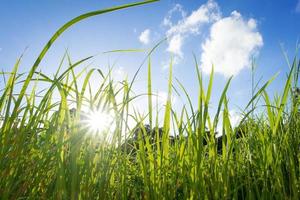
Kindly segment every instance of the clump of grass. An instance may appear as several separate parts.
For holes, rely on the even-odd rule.
[[[76,74],[74,69],[80,65],[84,65],[91,57],[73,63],[66,53],[55,75],[50,77],[37,70],[40,62],[54,41],[70,26],[88,17],[152,1],[139,3],[88,13],[72,20],[59,29],[45,47],[27,75],[18,73],[21,57],[17,61],[11,73],[2,73],[6,82],[1,92],[0,103],[1,126],[0,131],[0,199],[176,199],[271,199],[275,198],[286,199],[299,199],[300,135],[298,80],[300,64],[299,60],[295,57],[281,95],[273,100],[269,96],[266,90],[275,77],[266,82],[253,96],[246,107],[243,119],[238,127],[233,127],[229,118],[227,90],[230,86],[231,77],[225,86],[218,103],[217,113],[212,117],[208,108],[212,91],[214,73],[212,69],[207,89],[203,85],[202,75],[195,59],[195,68],[197,72],[199,93],[197,107],[193,106],[190,98],[183,85],[177,80],[179,88],[187,98],[188,106],[183,106],[181,112],[177,112],[172,109],[171,98],[174,86],[172,76],[172,61],[169,66],[168,97],[165,105],[163,127],[159,128],[157,109],[152,102],[151,50],[147,57],[148,63],[147,89],[148,101],[148,114],[144,116],[136,112],[132,114],[129,110],[133,100],[139,96],[132,93],[135,76],[132,81],[125,80],[121,83],[114,82],[109,74],[104,74],[100,69],[84,69],[88,73],[81,72]],[[82,122],[82,113],[85,108],[92,110],[105,110],[114,114],[114,128],[95,134]],[[222,117],[222,151],[218,152],[215,131]],[[261,97],[264,102],[264,111],[258,116],[252,114],[256,108],[254,102]],[[90,79],[97,76],[100,81],[98,87],[91,90]],[[137,127],[131,130],[128,124],[130,118],[135,119]],[[170,140],[171,123],[177,135],[175,140]],[[68,60],[68,69],[61,71],[63,60]],[[39,91],[38,86],[40,83],[47,84],[46,90]],[[237,132],[244,134],[237,140]],[[149,126],[144,126],[145,120],[149,120]],[[76,108],[76,112],[70,112],[70,108]],[[22,89],[15,89],[16,85]],[[148,134],[150,129],[152,134]]]

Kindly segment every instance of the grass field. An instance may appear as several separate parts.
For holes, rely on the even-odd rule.
[[[55,40],[69,27],[86,18],[124,8],[146,3],[151,1],[124,6],[88,13],[73,19],[56,32],[44,48],[28,73],[19,73],[18,69],[21,62],[19,58],[11,72],[1,72],[6,83],[0,92],[0,199],[300,199],[300,132],[299,91],[298,80],[300,63],[297,57],[292,61],[283,91],[273,99],[266,91],[267,87],[276,80],[276,76],[270,78],[253,96],[244,110],[243,118],[239,126],[233,127],[230,121],[227,91],[230,86],[231,77],[226,84],[219,100],[217,112],[213,117],[209,112],[209,107],[214,75],[212,70],[207,88],[203,87],[202,76],[195,58],[195,68],[197,72],[199,93],[197,107],[189,103],[178,112],[172,109],[171,96],[174,91],[172,76],[172,61],[169,70],[168,95],[163,114],[163,126],[159,129],[157,109],[152,101],[151,62],[151,54],[155,49],[150,50],[143,66],[148,68],[147,94],[148,100],[148,115],[140,115],[138,111],[133,114],[129,112],[133,100],[138,97],[131,92],[136,76],[131,80],[115,83],[109,72],[105,74],[99,69],[86,69],[81,73],[75,73],[76,67],[84,65],[92,56],[73,63],[69,60],[69,66],[64,72],[59,65],[56,75],[50,77],[38,70],[39,64]],[[217,149],[215,135],[220,120],[223,134],[221,153]],[[101,81],[92,91],[90,82],[91,76],[97,76]],[[140,132],[128,126],[129,119],[134,119]],[[96,123],[110,123],[104,130],[92,126]],[[185,95],[187,102],[192,102],[183,85],[176,90],[181,90]],[[176,139],[171,142],[169,137],[171,128],[177,134]],[[98,111],[114,116],[112,120],[107,120],[107,114],[99,118]],[[150,135],[143,124],[149,124],[155,137]],[[236,140],[236,132],[241,132],[244,136]],[[39,84],[48,85],[43,91],[39,90]],[[83,117],[87,108],[93,112]],[[68,53],[61,62],[68,61]],[[76,112],[70,112],[70,108],[75,108]],[[257,106],[262,111],[256,112]]]

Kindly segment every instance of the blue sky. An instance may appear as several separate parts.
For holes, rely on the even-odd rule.
[[[98,54],[93,60],[92,66],[107,69],[108,63],[116,63],[115,69],[116,77],[126,74],[131,78],[143,59],[146,53],[131,53],[103,54],[102,52],[118,49],[149,49],[162,39],[167,36],[168,40],[159,47],[152,56],[154,90],[164,97],[166,93],[168,71],[167,65],[171,57],[174,56],[174,76],[180,80],[186,88],[195,103],[197,102],[197,79],[193,57],[194,52],[207,81],[212,62],[214,63],[216,72],[211,106],[213,110],[229,75],[235,75],[229,91],[230,109],[234,112],[247,103],[251,94],[251,75],[250,70],[251,58],[255,58],[257,64],[256,77],[257,81],[261,76],[264,82],[273,76],[276,72],[281,72],[275,81],[268,90],[273,94],[280,91],[283,86],[288,68],[281,49],[281,45],[291,59],[295,55],[296,43],[300,35],[300,0],[242,0],[162,0],[155,3],[94,17],[79,23],[63,34],[51,49],[41,64],[40,69],[49,74],[54,73],[62,56],[67,48],[74,61],[88,56]],[[6,71],[11,70],[18,56],[28,47],[21,65],[21,71],[28,71],[43,46],[57,29],[70,19],[83,13],[104,8],[131,2],[126,0],[103,1],[97,0],[84,1],[74,0],[28,0],[24,1],[14,0],[0,0],[0,68]],[[146,65],[137,79],[136,91],[141,92],[146,88]],[[180,98],[175,96],[177,105],[181,103]]]

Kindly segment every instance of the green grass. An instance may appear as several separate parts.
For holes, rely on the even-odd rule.
[[[300,63],[296,56],[293,61],[283,91],[276,98],[271,98],[265,89],[276,80],[275,75],[254,93],[245,109],[241,124],[237,127],[232,127],[229,116],[227,91],[230,86],[231,78],[227,82],[219,100],[216,114],[212,116],[209,110],[214,74],[212,70],[207,88],[203,87],[202,75],[195,60],[198,82],[198,105],[193,106],[189,95],[179,80],[173,81],[171,60],[169,70],[168,95],[163,116],[162,138],[159,137],[158,109],[152,101],[151,55],[156,46],[146,56],[148,71],[147,79],[148,113],[142,116],[139,112],[129,113],[134,100],[140,96],[133,93],[132,89],[140,67],[132,81],[125,80],[121,83],[113,80],[110,73],[105,74],[99,69],[85,68],[83,72],[75,73],[77,66],[85,66],[90,57],[73,63],[66,52],[55,75],[51,78],[38,70],[39,64],[55,40],[69,27],[86,18],[120,9],[151,2],[144,2],[88,13],[75,18],[58,30],[46,45],[28,73],[18,73],[21,56],[10,73],[2,73],[5,83],[0,93],[0,114],[1,118],[0,135],[0,199],[300,199],[300,141],[299,96],[295,92],[298,82]],[[89,129],[82,121],[81,110],[87,108],[92,110],[103,109],[115,114],[115,128],[96,134],[91,134]],[[181,91],[188,103],[179,113],[172,108],[171,96],[174,91]],[[214,134],[221,120],[224,137],[222,141],[223,151],[218,155]],[[128,125],[132,117],[140,128],[137,141],[132,143],[134,132]],[[169,134],[172,123],[178,137],[173,144],[169,139]],[[151,129],[155,130],[155,141],[146,132],[145,123],[149,124]],[[91,87],[91,79],[96,77],[100,80],[98,85]],[[235,133],[241,130],[245,137],[236,140]],[[64,61],[68,61],[68,69],[61,71]],[[78,112],[72,114],[68,111],[74,106]],[[39,84],[47,85],[46,89],[40,91]],[[258,106],[263,112],[255,112]],[[207,145],[202,144],[204,139],[208,141]]]

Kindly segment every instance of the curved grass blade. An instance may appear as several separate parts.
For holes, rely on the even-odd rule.
[[[19,105],[20,105],[26,90],[30,82],[30,81],[34,74],[41,61],[44,57],[52,45],[59,37],[62,33],[72,26],[81,21],[88,18],[102,14],[119,10],[135,6],[141,5],[158,1],[159,0],[150,0],[146,1],[140,2],[129,4],[128,4],[121,6],[114,7],[102,10],[99,10],[83,14],[79,16],[74,18],[65,24],[60,28],[55,33],[44,47],[42,51],[40,53],[38,57],[30,70],[28,75],[26,79],[16,102],[15,105],[14,109],[12,113],[12,118],[14,118],[18,109]]]

